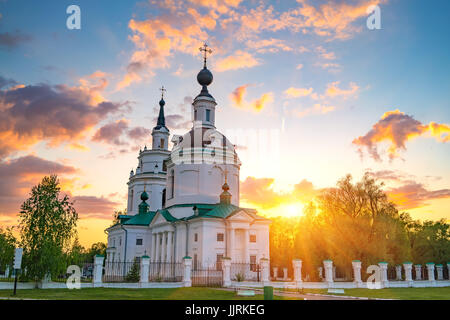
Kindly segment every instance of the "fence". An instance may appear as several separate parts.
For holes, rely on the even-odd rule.
[[[106,262],[103,269],[103,273],[102,282],[139,282],[140,278],[140,263],[137,261],[133,262]]]
[[[54,282],[66,282],[67,280],[73,273],[68,273],[67,270],[69,266],[74,265],[78,266],[80,269],[81,282],[85,282],[87,283],[92,282],[94,270],[94,263],[90,262],[80,262],[76,263],[74,262],[70,263],[70,262],[66,264],[66,266],[62,268],[60,272],[55,274],[56,275],[51,274],[51,280]]]
[[[10,266],[2,266],[4,267],[0,267],[0,282],[13,282],[15,277],[15,270]]]
[[[255,281],[259,282],[261,278],[261,268],[260,264],[256,263],[248,263],[232,262],[230,270],[231,280],[240,282],[241,281]]]
[[[192,268],[191,273],[192,286],[203,287],[219,287],[223,286],[223,272],[221,266],[223,265],[219,262],[218,264],[209,264],[203,265],[199,263],[195,264],[194,268]]]
[[[184,267],[182,263],[178,262],[150,262],[149,267],[149,282],[182,282],[183,278]]]
[[[339,267],[334,267],[333,276],[334,281],[338,282],[351,281],[352,279],[352,270],[347,268]]]

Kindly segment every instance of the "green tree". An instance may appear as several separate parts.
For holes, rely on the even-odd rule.
[[[111,225],[112,227],[120,222],[119,216],[122,215],[127,215],[127,210],[125,209],[121,210],[115,210],[113,214],[113,219]]]
[[[129,282],[139,282],[140,278],[140,265],[138,260],[136,259],[135,259],[126,277],[126,281]]]
[[[107,246],[105,243],[101,242],[97,242],[93,244],[92,243],[91,249],[90,247],[87,251],[87,254],[86,261],[93,261],[96,254],[97,255],[101,255],[105,256],[106,254],[106,250]]]
[[[14,252],[17,240],[12,233],[12,228],[7,228],[4,230],[0,226],[0,270],[5,271],[6,267],[12,265],[13,260],[14,256]]]
[[[67,195],[61,195],[61,190],[59,181],[56,175],[45,176],[40,183],[32,188],[29,198],[22,204],[19,219],[19,227],[21,240],[21,244],[24,249],[24,264],[27,269],[27,275],[36,280],[41,280],[48,274],[59,274],[64,271],[65,266],[63,254],[65,248],[69,247],[71,239],[76,235],[76,225],[78,218],[77,213]]]

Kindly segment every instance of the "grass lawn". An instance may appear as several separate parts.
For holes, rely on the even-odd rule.
[[[46,299],[53,300],[162,300],[253,300],[263,300],[263,295],[256,295],[253,297],[245,297],[237,296],[234,292],[219,290],[212,288],[204,288],[192,287],[190,288],[173,288],[161,289],[157,288],[147,289],[131,289],[101,288],[65,289],[23,289],[17,290],[16,298]],[[0,297],[10,298],[13,290],[0,290]],[[279,300],[288,298],[276,296],[274,299]]]
[[[343,295],[361,297],[378,298],[390,299],[411,300],[450,300],[450,287],[440,287],[438,288],[398,288],[372,289],[365,289],[361,288],[357,289],[344,289],[344,293]],[[312,293],[329,294],[326,289],[304,289],[304,293]],[[333,293],[332,295],[342,295]]]

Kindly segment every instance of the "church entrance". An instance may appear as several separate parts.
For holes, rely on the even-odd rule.
[[[193,267],[191,274],[192,284],[193,287],[223,287],[223,275],[222,266],[220,263],[203,265],[197,262]]]

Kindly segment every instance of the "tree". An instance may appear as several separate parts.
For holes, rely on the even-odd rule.
[[[7,266],[8,266],[12,265],[14,254],[15,246],[17,241],[16,239],[12,233],[12,228],[6,228],[6,230],[4,230],[0,226],[0,270],[5,270]]]
[[[127,210],[125,209],[121,210],[115,210],[113,214],[113,219],[111,225],[112,227],[120,222],[119,216],[122,215],[127,215]]]
[[[22,204],[19,216],[19,227],[21,239],[21,244],[24,249],[24,264],[27,269],[27,275],[36,280],[41,280],[48,274],[58,274],[62,272],[64,267],[63,250],[69,246],[71,240],[76,234],[76,224],[78,219],[78,215],[67,195],[60,195],[61,190],[59,181],[56,175],[45,176],[40,183],[32,188],[29,198]]]
[[[87,251],[87,258],[86,256],[87,261],[93,261],[96,254],[97,255],[101,255],[105,256],[106,254],[106,250],[107,246],[105,243],[101,242],[97,242],[93,244],[92,243],[91,249],[90,247]]]

